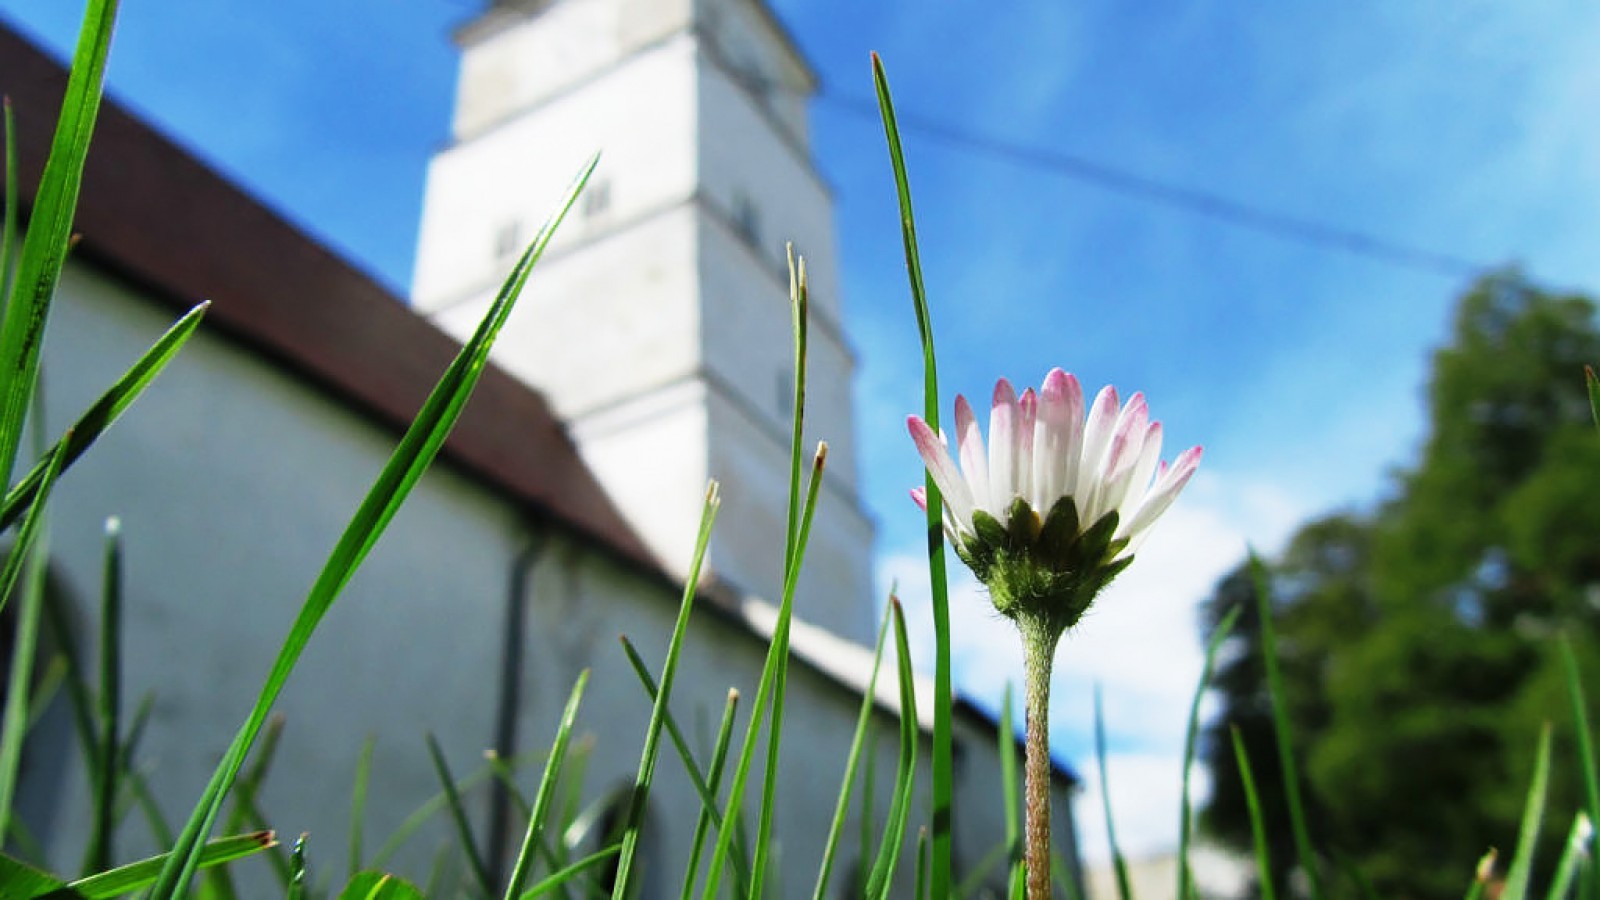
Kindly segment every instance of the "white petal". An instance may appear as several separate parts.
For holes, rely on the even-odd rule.
[[[1031,387],[1024,390],[1018,401],[1019,420],[1017,424],[1015,454],[1015,490],[1038,511],[1039,505],[1036,495],[1033,459],[1038,403],[1036,394]]]
[[[989,501],[989,482],[986,452],[982,436],[970,405],[963,396],[958,395],[955,404],[955,415],[959,453],[962,469],[976,507],[986,509]]]
[[[1094,488],[1101,473],[1101,466],[1115,428],[1119,402],[1115,387],[1107,385],[1098,393],[1089,412],[1085,428],[1079,468],[1072,493],[1078,500],[1080,520],[1086,527],[1098,518],[1092,507]]]
[[[1018,412],[1015,392],[1007,380],[1001,379],[995,387],[990,418],[989,445],[990,509],[1003,524],[1007,521],[1004,515],[1016,493],[1015,469],[1017,440],[1016,435]]]
[[[1122,523],[1119,527],[1119,534],[1126,526],[1128,519],[1149,492],[1152,476],[1158,463],[1163,440],[1163,428],[1159,422],[1151,422],[1146,431],[1142,449],[1128,481],[1126,493],[1118,503]]]
[[[1042,501],[1039,511],[1044,516],[1056,500],[1071,493],[1075,489],[1082,447],[1084,407],[1081,386],[1075,377],[1056,368],[1047,375],[1041,392],[1040,419],[1035,447],[1036,489]]]
[[[1136,392],[1125,406],[1118,418],[1095,490],[1094,505],[1101,515],[1120,508],[1129,486],[1133,470],[1138,463],[1148,425],[1148,406],[1142,394]]]
[[[1156,483],[1129,521],[1125,535],[1137,540],[1141,532],[1148,528],[1173,502],[1197,469],[1202,453],[1201,447],[1193,447],[1183,453],[1158,478]]]
[[[973,500],[969,488],[956,469],[946,449],[929,427],[919,416],[909,416],[908,428],[916,446],[952,514],[964,528],[971,530]]]

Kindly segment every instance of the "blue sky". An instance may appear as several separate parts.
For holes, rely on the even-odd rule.
[[[1579,2],[1348,4],[1017,2],[1000,16],[991,2],[853,4],[844,0],[773,0],[825,85],[813,109],[815,158],[835,191],[846,316],[862,361],[857,392],[867,503],[879,524],[881,571],[914,590],[919,522],[904,493],[919,471],[901,422],[920,405],[920,368],[880,127],[858,109],[871,96],[867,51],[885,57],[902,116],[1046,152],[1061,153],[1280,214],[1486,265],[1519,264],[1537,281],[1590,291],[1600,284],[1600,9]],[[907,144],[946,394],[986,397],[996,376],[1036,384],[1056,364],[1077,373],[1091,390],[1104,382],[1145,391],[1173,449],[1205,444],[1203,471],[1121,582],[1065,646],[1053,732],[1058,751],[1087,771],[1088,683],[1105,684],[1118,782],[1119,833],[1137,854],[1171,843],[1182,711],[1198,667],[1192,605],[1251,542],[1270,550],[1298,521],[1324,510],[1371,504],[1417,442],[1428,351],[1445,337],[1451,303],[1470,276],[1401,265],[1231,223],[957,145],[909,127]],[[471,0],[219,0],[209,3],[151,0],[125,8],[110,65],[111,92],[276,208],[402,292],[409,278],[426,158],[446,137],[456,57],[447,32],[477,7]],[[993,702],[999,686],[1020,672],[1007,634],[970,587],[959,596],[967,638],[957,652],[967,688]],[[62,53],[70,45],[80,5],[53,0],[0,0],[0,14]],[[1092,804],[1080,807],[1091,855],[1099,853]]]

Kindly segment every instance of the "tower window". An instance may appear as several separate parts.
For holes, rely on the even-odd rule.
[[[508,257],[519,253],[522,248],[522,220],[513,218],[500,225],[495,234],[494,241],[495,260],[502,260]]]
[[[585,218],[593,218],[603,214],[609,210],[611,204],[610,189],[610,182],[606,180],[600,180],[589,183],[584,190],[582,197],[582,213]]]
[[[735,195],[732,210],[732,219],[735,230],[746,241],[753,246],[760,246],[760,227],[758,211],[754,202],[748,195],[741,192]]]

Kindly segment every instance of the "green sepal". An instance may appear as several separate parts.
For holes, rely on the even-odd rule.
[[[1079,529],[1079,516],[1075,501],[1071,496],[1062,496],[1052,505],[1043,523],[1038,543],[1038,555],[1045,560],[1056,561],[1065,559],[1078,535]]]
[[[981,509],[975,509],[973,513],[973,521],[976,538],[978,543],[986,545],[990,548],[999,548],[1008,545],[1008,535],[1006,530],[991,514]]]
[[[1020,551],[1026,551],[1034,547],[1041,533],[1042,522],[1038,514],[1024,498],[1017,496],[1008,508],[1008,547]]]
[[[1084,532],[1074,555],[1076,563],[1080,566],[1094,565],[1106,559],[1110,544],[1118,526],[1119,514],[1114,510],[1103,516]]]

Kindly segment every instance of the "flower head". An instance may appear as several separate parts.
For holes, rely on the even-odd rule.
[[[1054,368],[1037,394],[1030,387],[1019,396],[1004,378],[994,388],[987,447],[970,404],[959,395],[954,405],[959,469],[943,440],[918,416],[907,419],[912,438],[942,496],[944,529],[959,556],[989,588],[999,611],[1010,616],[1042,616],[1062,629],[1075,623],[1100,590],[1132,560],[1133,552],[1154,521],[1167,509],[1196,470],[1202,453],[1198,446],[1181,453],[1170,466],[1159,459],[1163,436],[1161,423],[1151,421],[1143,394],[1136,393],[1122,406],[1114,387],[1103,387],[1087,410],[1078,380]],[[916,489],[912,498],[926,510],[926,492]]]

